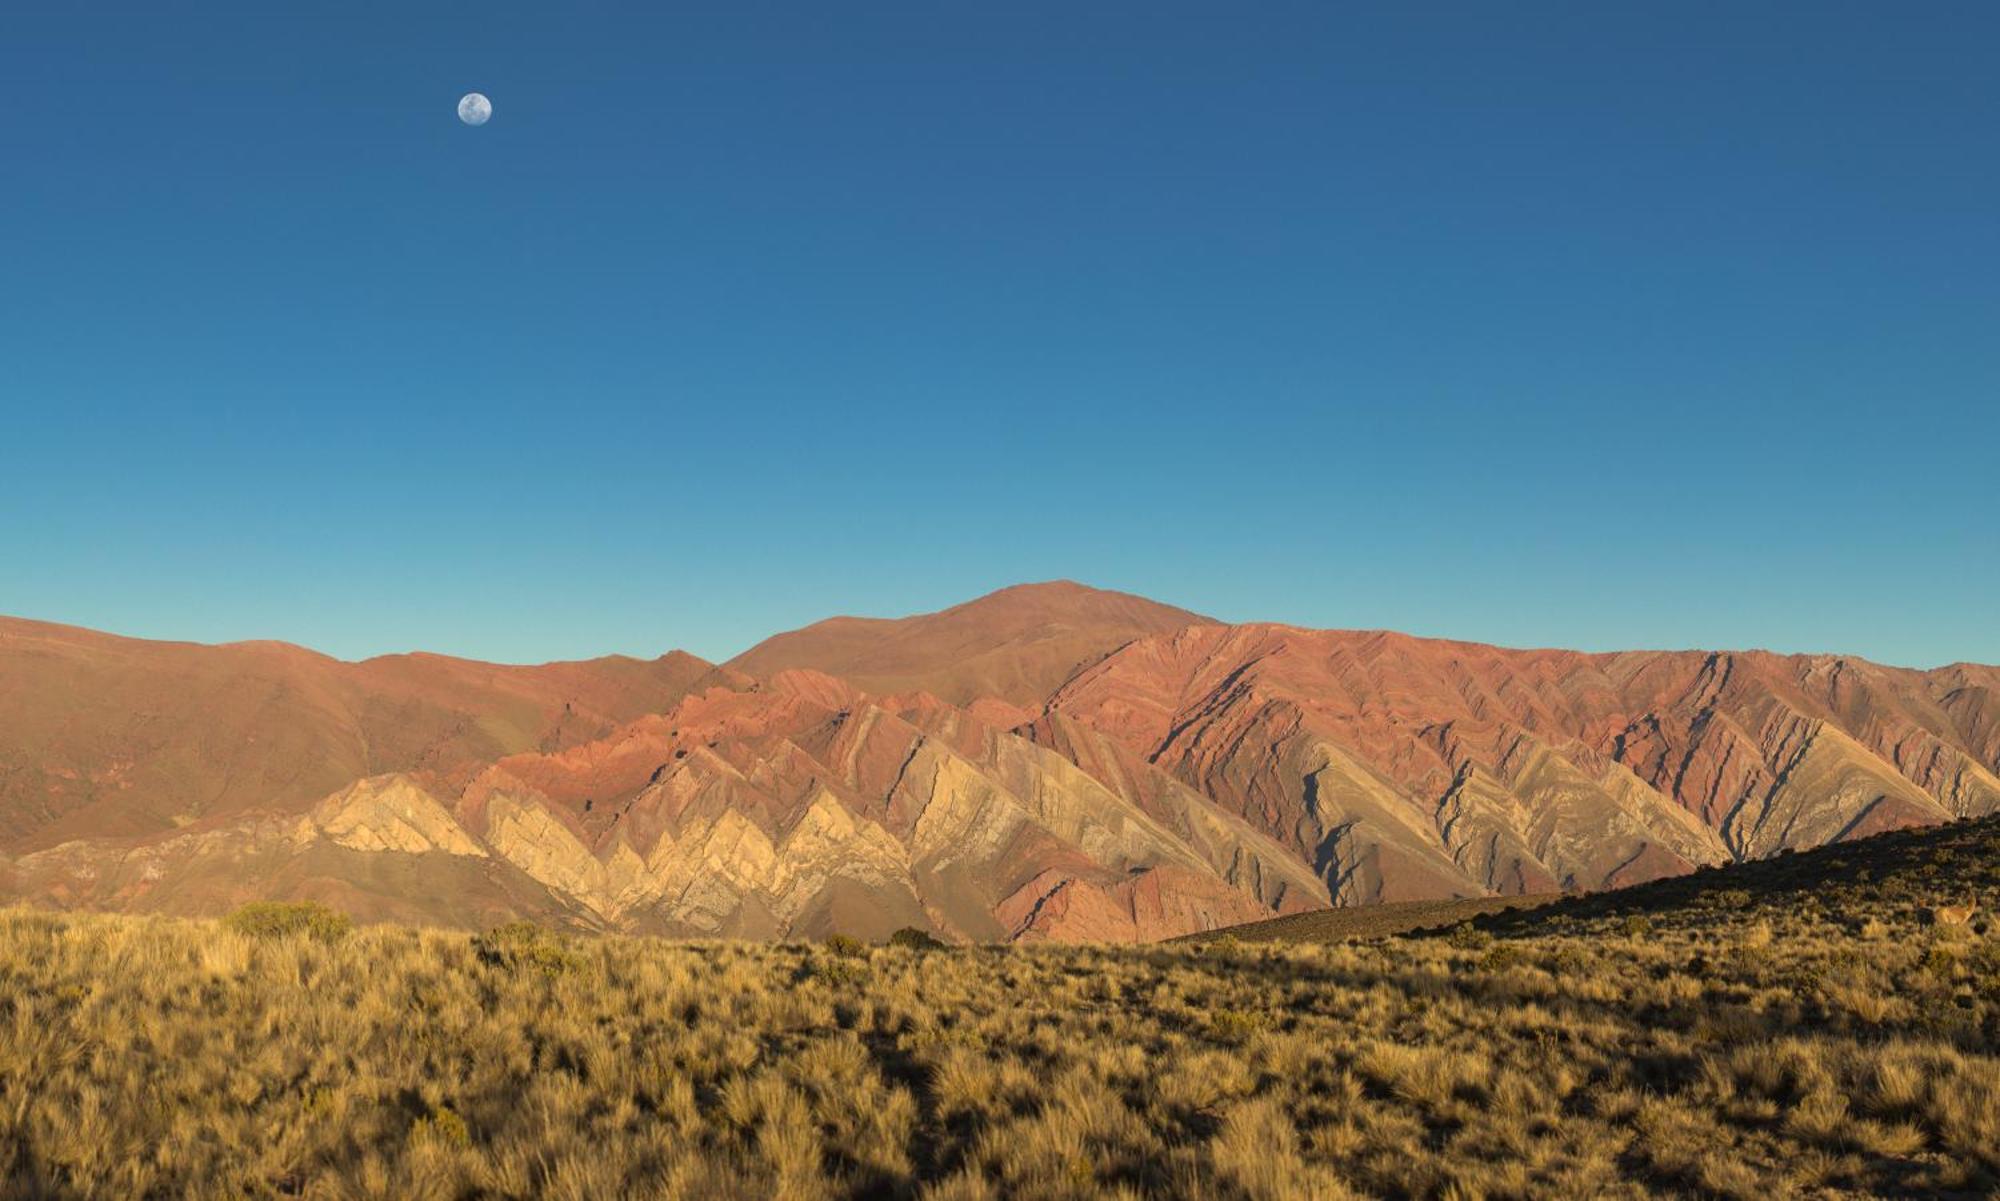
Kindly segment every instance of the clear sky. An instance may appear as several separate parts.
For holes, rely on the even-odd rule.
[[[1451,4],[923,3],[78,3],[19,0],[0,24],[0,611],[164,638],[286,638],[349,657],[415,647],[515,661],[683,647],[716,658],[821,615],[930,610],[1012,582],[1070,576],[1225,616],[1594,649],[1677,646],[1836,650],[1917,666],[2000,654],[2000,4]],[[455,102],[475,88],[493,99],[490,125],[461,125]]]

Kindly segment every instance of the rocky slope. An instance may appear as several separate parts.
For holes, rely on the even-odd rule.
[[[509,910],[593,927],[754,936],[837,930],[878,937],[910,924],[981,940],[1056,937],[1137,940],[1326,904],[1325,885],[1275,841],[1187,793],[1145,806],[1121,797],[1059,754],[928,696],[875,699],[818,673],[783,672],[767,683],[733,677],[597,740],[564,750],[502,757],[457,786],[440,773],[394,773],[360,779],[293,816],[214,819],[164,838],[75,840],[13,862],[15,889],[68,904],[200,911],[277,891],[329,897],[368,915],[407,912],[426,877],[451,882],[429,898],[431,921]]]
[[[1505,649],[1392,634],[1251,626],[1193,628],[1131,643],[1060,688],[1030,733],[1053,746],[1067,743],[1056,718],[1099,731],[1284,843],[1319,871],[1343,902],[1611,886],[1874,832],[2000,810],[2000,751],[1993,732],[1996,669],[1962,665],[1924,673],[1831,656],[1644,652],[1606,655]]]
[[[0,892],[68,905],[206,913],[257,896],[313,896],[373,917],[478,925],[515,915],[579,926],[704,935],[881,934],[913,924],[967,939],[1148,939],[1329,904],[1605,888],[1894,828],[2000,811],[2000,670],[1964,665],[1921,673],[1821,655],[1521,651],[1380,633],[1223,625],[1137,599],[1059,583],[1010,589],[941,613],[896,621],[839,620],[773,639],[720,669],[684,655],[512,669],[418,655],[348,664],[270,643],[215,647],[147,643],[16,621],[0,628]]]
[[[566,746],[601,736],[619,723],[670,704],[714,668],[678,651],[649,662],[619,657],[527,667],[489,664],[426,654],[387,656],[350,664],[291,645],[265,642],[213,646],[132,639],[47,623],[0,618],[0,852],[48,846],[71,838],[152,834],[183,827],[206,816],[310,802],[362,776],[401,769],[458,774],[512,751]]]

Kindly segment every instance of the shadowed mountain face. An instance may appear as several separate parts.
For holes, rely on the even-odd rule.
[[[1818,655],[1520,651],[1378,633],[1225,625],[1136,598],[1058,583],[1014,588],[942,612],[899,620],[837,619],[772,639],[719,669],[685,655],[510,668],[421,655],[344,663],[289,646],[153,644],[26,622],[0,622],[0,892],[69,905],[207,913],[258,896],[312,896],[372,917],[479,926],[517,915],[581,926],[706,935],[881,934],[911,924],[970,939],[1147,939],[1339,903],[1598,889],[1896,828],[2000,811],[2000,669],[1961,665],[1925,673]]]

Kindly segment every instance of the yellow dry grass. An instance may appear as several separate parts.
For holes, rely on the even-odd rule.
[[[1808,903],[1728,904],[1637,924],[1613,914],[1505,938],[1467,929],[1447,937],[1340,944],[915,949],[560,938],[519,927],[488,937],[381,926],[342,931],[0,909],[0,1193],[9,1196],[639,1197],[1208,1198],[1715,1196],[1758,1198],[1837,1194],[1991,1195],[2000,1185],[2000,950],[1985,932],[1928,926],[1913,902],[1862,915]]]

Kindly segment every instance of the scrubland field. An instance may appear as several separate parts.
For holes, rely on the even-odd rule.
[[[1177,946],[948,948],[675,943],[625,938],[564,939],[521,926],[480,936],[374,926],[288,910],[252,911],[226,923],[0,910],[0,1194],[22,1196],[1225,1198],[1940,1195],[1989,1196],[2000,1190],[2000,942],[1985,920],[2000,897],[2000,824],[1991,821],[1872,840],[1657,886],[1480,918],[1431,935],[1275,943],[1243,935]],[[1985,910],[1960,923],[1934,910],[1971,902]]]

